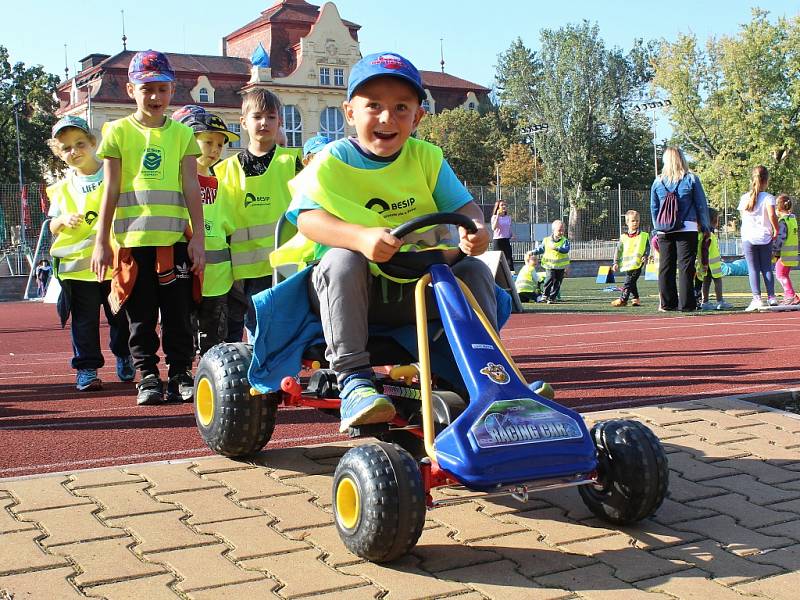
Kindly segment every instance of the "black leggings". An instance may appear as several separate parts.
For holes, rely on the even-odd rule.
[[[510,238],[495,238],[492,242],[492,249],[496,251],[502,251],[504,254],[510,270],[514,272],[514,263]]]

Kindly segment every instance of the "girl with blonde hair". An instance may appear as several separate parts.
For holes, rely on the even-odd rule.
[[[772,243],[778,233],[778,225],[776,213],[776,198],[766,191],[769,184],[769,171],[762,165],[758,165],[752,170],[750,186],[750,190],[741,196],[738,207],[741,217],[741,231],[743,252],[748,268],[749,281],[753,298],[751,302],[745,310],[749,312],[763,307],[760,283],[762,276],[764,281],[770,306],[776,306],[778,302],[774,292],[774,280],[771,261]]]
[[[689,171],[684,155],[678,147],[668,147],[664,150],[662,173],[654,181],[651,187],[651,221],[656,224],[660,209],[671,193],[678,199],[674,222],[671,226],[653,232],[659,246],[659,273],[660,311],[675,311],[690,312],[696,310],[697,306],[694,292],[695,266],[698,244],[698,234],[711,232],[707,201],[700,179]],[[676,268],[680,272],[676,284]]]

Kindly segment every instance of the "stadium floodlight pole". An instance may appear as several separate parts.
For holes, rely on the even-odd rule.
[[[658,166],[657,143],[656,120],[656,109],[670,106],[672,102],[668,99],[662,100],[649,100],[633,105],[634,112],[643,112],[648,110],[652,110],[653,142],[654,154],[654,163],[655,177],[658,177]]]
[[[21,220],[20,237],[21,243],[24,249],[26,244],[25,221],[25,208],[23,204],[24,192],[24,183],[22,167],[22,160],[18,111],[16,95],[12,95],[12,104],[14,113],[16,140],[17,152],[18,176],[20,195]]]
[[[549,128],[549,123],[539,123],[537,124],[532,124],[528,130],[520,132],[521,135],[526,137],[532,135],[533,139],[534,153],[534,165],[535,187],[535,200],[538,214],[538,153],[536,143],[536,134],[546,132]],[[531,238],[533,238],[533,234],[531,234]]]

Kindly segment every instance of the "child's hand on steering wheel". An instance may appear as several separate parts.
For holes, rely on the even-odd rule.
[[[358,245],[358,250],[368,259],[373,262],[380,263],[388,261],[399,250],[402,245],[401,240],[391,234],[388,229],[377,227],[369,227],[362,230],[359,236]]]
[[[474,233],[468,233],[463,227],[459,227],[459,231],[460,239],[459,246],[464,253],[469,256],[477,256],[484,253],[487,249],[491,240],[488,231],[480,221],[474,221],[478,230]]]

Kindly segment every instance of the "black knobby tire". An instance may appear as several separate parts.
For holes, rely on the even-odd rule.
[[[203,356],[196,371],[194,389],[196,422],[202,438],[215,453],[231,457],[243,457],[258,453],[269,440],[274,430],[280,394],[272,394],[252,396],[247,375],[252,356],[252,346],[244,343],[226,343],[216,345]]]
[[[333,509],[339,534],[347,550],[360,557],[375,562],[388,562],[406,554],[417,542],[424,526],[426,513],[425,494],[420,470],[416,461],[408,452],[396,445],[383,442],[377,442],[356,447],[348,451],[339,462],[334,476],[333,491]],[[347,507],[340,506],[338,493],[343,485],[346,489],[353,486],[359,508],[351,523],[347,523],[346,515],[352,514]]]
[[[653,515],[662,503],[667,492],[669,473],[667,458],[658,439],[649,428],[639,422],[630,420],[611,420],[598,423],[591,429],[591,435],[597,449],[599,480],[597,485],[586,485],[579,488],[580,495],[587,506],[595,515],[609,522],[622,525],[636,522]]]

